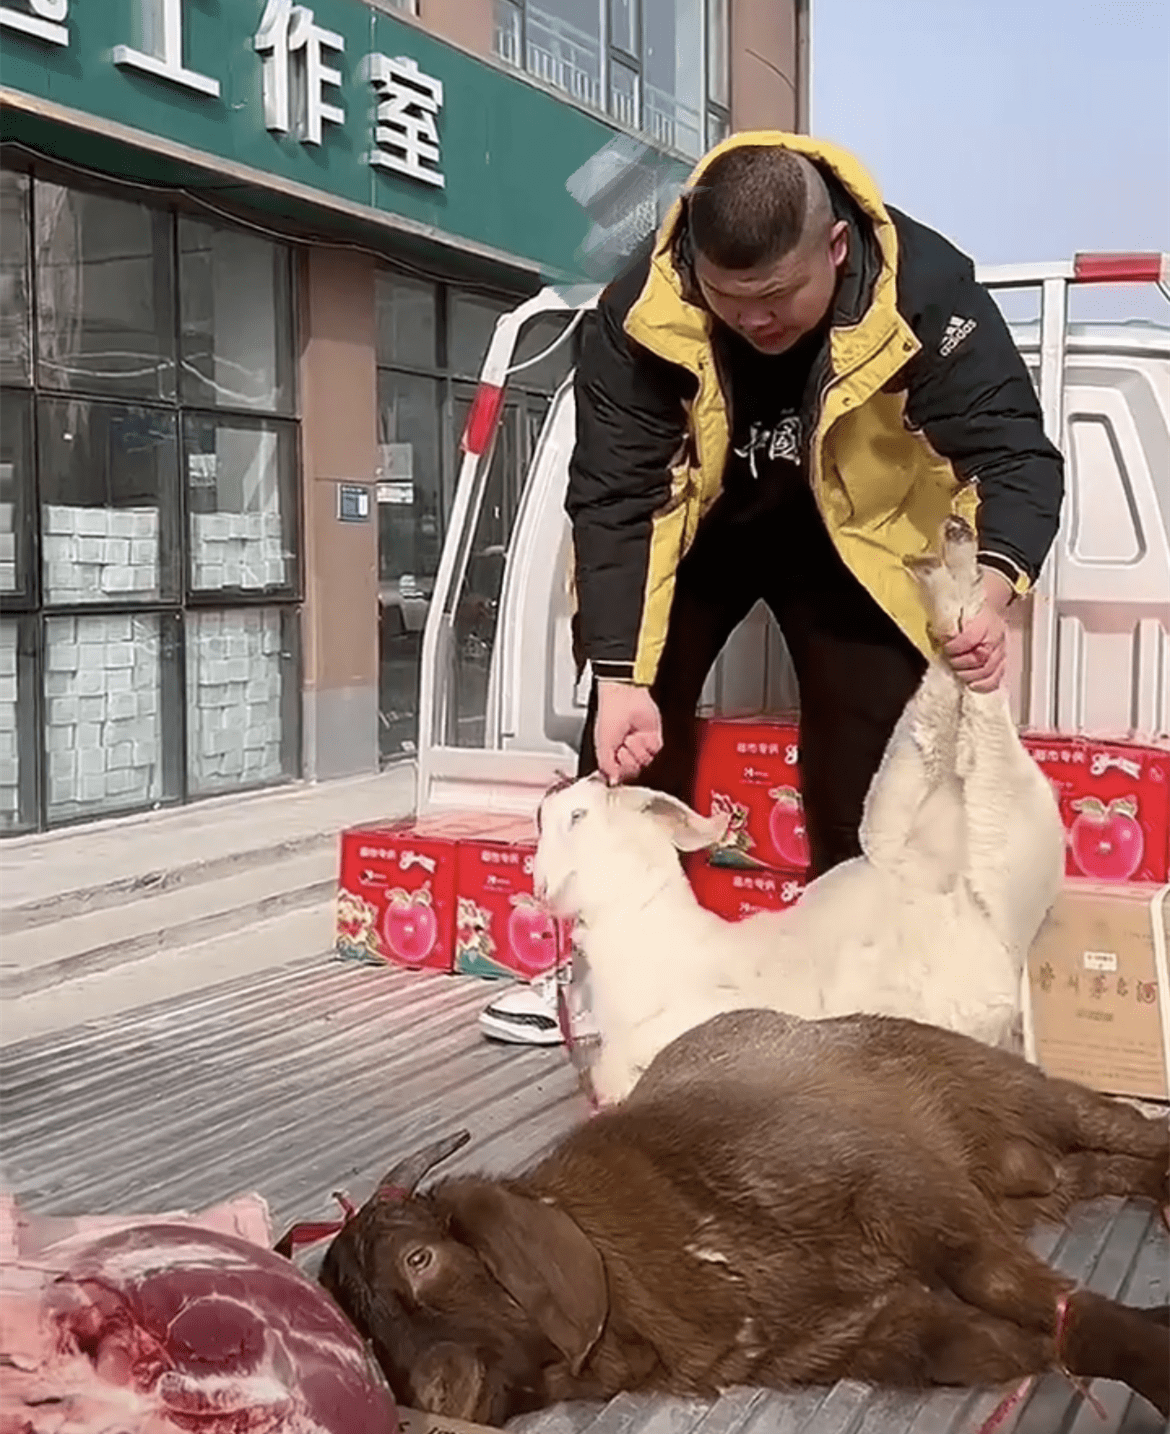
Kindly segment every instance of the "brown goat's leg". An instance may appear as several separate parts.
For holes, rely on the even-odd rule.
[[[1054,1337],[996,1317],[947,1296],[915,1285],[898,1292],[871,1324],[861,1346],[835,1374],[882,1384],[915,1387],[924,1385],[989,1386],[1015,1381],[1051,1368],[1056,1358]]]
[[[963,1252],[953,1246],[943,1276],[959,1297],[985,1311],[1056,1339],[1061,1299],[1067,1299],[1067,1317],[1056,1355],[1077,1377],[1117,1379],[1144,1396],[1165,1415],[1170,1415],[1170,1330],[1115,1301],[1087,1291],[1073,1291],[1070,1282],[1014,1241],[986,1239],[967,1246]]]
[[[1167,1197],[1167,1174],[1165,1153],[1154,1159],[1133,1155],[1105,1153],[1092,1150],[1071,1154],[1061,1160],[1059,1170],[1059,1186],[1061,1195],[1071,1203],[1110,1195],[1146,1197],[1153,1201],[1164,1202]]]
[[[1055,1118],[1064,1153],[1069,1154],[1080,1151],[1094,1151],[1124,1155],[1160,1162],[1164,1173],[1170,1170],[1170,1128],[1165,1120],[1146,1117],[1128,1103],[1108,1097],[1071,1082],[1049,1077],[1044,1084],[1043,1096]]]
[[[1071,1296],[1058,1356],[1068,1371],[1081,1377],[1119,1380],[1145,1397],[1164,1417],[1170,1417],[1170,1329],[1146,1312],[1132,1309],[1089,1291],[1079,1291]]]

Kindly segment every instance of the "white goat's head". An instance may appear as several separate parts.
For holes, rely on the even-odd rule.
[[[648,880],[658,886],[673,876],[681,876],[677,852],[697,851],[715,844],[724,836],[729,819],[725,812],[706,819],[676,798],[646,788],[629,786],[609,787],[597,773],[546,795],[537,813],[539,837],[533,872],[535,892],[559,917],[585,916],[626,895],[645,890]]]

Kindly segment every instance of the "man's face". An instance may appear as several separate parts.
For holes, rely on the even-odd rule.
[[[762,354],[776,355],[787,351],[820,325],[831,305],[839,272],[848,251],[847,223],[838,220],[825,238],[800,243],[797,249],[779,259],[752,269],[735,270],[721,269],[700,252],[695,254],[695,274],[706,302],[718,318]]]

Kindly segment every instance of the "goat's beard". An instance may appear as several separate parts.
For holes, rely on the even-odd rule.
[[[573,898],[573,890],[576,874],[572,869],[562,877],[555,886],[547,887],[541,899],[544,906],[554,916],[563,920],[575,920],[580,914],[577,904]]]

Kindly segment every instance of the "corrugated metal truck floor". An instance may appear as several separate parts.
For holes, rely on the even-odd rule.
[[[0,1081],[4,1180],[30,1207],[49,1213],[144,1212],[196,1207],[254,1188],[268,1199],[278,1234],[291,1220],[331,1214],[330,1192],[342,1186],[360,1201],[386,1166],[434,1134],[466,1126],[474,1140],[447,1168],[513,1171],[536,1157],[586,1112],[563,1051],[499,1047],[480,1039],[474,1018],[498,987],[469,979],[368,969],[317,958],[6,1049]],[[565,1406],[514,1422],[526,1434],[917,1434],[967,1434],[978,1429],[1003,1392],[904,1395],[843,1384],[787,1395],[736,1389],[713,1405],[623,1395],[606,1406]],[[1170,1301],[1170,1244],[1150,1211],[1114,1199],[1082,1209],[1070,1229],[1038,1231],[1035,1248],[1090,1287],[1143,1305]],[[1093,1386],[1109,1414],[1104,1422],[1059,1378],[1050,1375],[1001,1428],[1014,1434],[1154,1434],[1164,1426],[1152,1409],[1115,1384]]]

